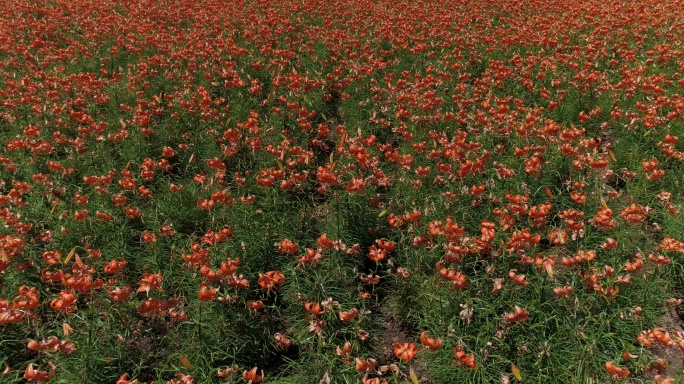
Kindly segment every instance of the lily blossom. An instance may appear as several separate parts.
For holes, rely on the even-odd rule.
[[[428,332],[429,331],[423,331],[420,336],[421,343],[423,344],[433,351],[434,351],[440,348],[442,344],[442,342],[441,338],[437,338],[436,340],[433,338],[427,336]]]
[[[529,317],[529,312],[526,310],[515,305],[515,309],[513,313],[508,313],[505,315],[505,319],[510,322],[516,322],[524,320]]]
[[[605,368],[608,373],[614,378],[625,378],[629,376],[630,372],[630,370],[626,367],[616,367],[612,361],[609,361],[605,363]]]
[[[375,359],[371,358],[367,360],[362,360],[356,357],[355,362],[355,367],[356,371],[361,372],[366,372],[370,370],[374,370],[377,364],[377,362]]]
[[[408,362],[412,360],[415,356],[417,352],[417,346],[413,343],[396,343],[393,345],[395,356],[404,362]]]
[[[232,367],[227,367],[225,370],[217,369],[217,375],[222,378],[225,378],[235,374],[239,371],[239,367],[240,366],[236,365]]]
[[[247,382],[251,384],[255,384],[260,382],[263,380],[264,376],[263,370],[261,370],[261,375],[257,374],[257,368],[256,366],[251,369],[252,370],[247,371],[245,370],[242,375],[242,378]]]
[[[47,363],[51,369],[49,372],[45,371],[35,370],[33,367],[33,363],[30,363],[27,367],[23,376],[23,378],[29,382],[35,381],[39,383],[42,383],[47,381],[53,377],[55,373],[56,367],[52,362]]]

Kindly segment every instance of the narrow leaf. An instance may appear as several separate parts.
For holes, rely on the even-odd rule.
[[[195,368],[190,362],[185,354],[180,357],[180,362],[184,367],[190,371],[193,371]]]
[[[522,380],[522,376],[518,368],[513,364],[511,364],[511,369],[512,373],[517,380],[521,382]]]

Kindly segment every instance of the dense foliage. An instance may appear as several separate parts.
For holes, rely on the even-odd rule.
[[[606,383],[611,381],[671,383],[680,376],[684,339],[679,313],[684,285],[684,192],[684,146],[678,142],[684,131],[684,2],[677,0],[592,0],[576,2],[555,0],[412,1],[19,0],[0,3],[0,237],[0,382],[103,383],[355,383]]]

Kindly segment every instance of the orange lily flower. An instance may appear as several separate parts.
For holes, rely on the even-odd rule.
[[[305,310],[315,316],[323,315],[326,311],[326,309],[321,307],[320,303],[314,302],[308,302],[303,306],[305,306]]]
[[[245,371],[243,372],[242,377],[246,382],[254,384],[261,382],[263,380],[264,376],[263,370],[261,370],[261,375],[257,375],[257,367],[255,366],[249,371]]]
[[[125,373],[121,375],[117,381],[116,384],[137,384],[140,382],[136,379],[131,381],[128,380],[129,374],[127,373]]]
[[[126,266],[127,262],[122,257],[121,261],[111,260],[110,259],[109,263],[104,266],[104,272],[107,274],[115,274],[121,271]]]
[[[395,248],[395,244],[393,242],[389,241],[384,238],[383,238],[376,240],[376,244],[377,243],[379,247],[388,252],[392,252]]]
[[[673,384],[675,383],[675,379],[662,377],[661,375],[656,375],[654,378],[654,380],[656,384]]]
[[[515,309],[513,313],[509,313],[505,315],[505,319],[510,322],[515,322],[525,320],[528,316],[529,318],[529,312],[526,310],[515,305]]]
[[[237,271],[237,269],[240,264],[240,259],[238,258],[236,259],[229,259],[225,261],[223,261],[220,268],[219,269],[221,275],[225,276],[229,276],[235,274]]]
[[[278,243],[274,244],[278,247],[278,251],[283,254],[293,255],[297,252],[298,248],[297,244],[288,239],[283,239]]]
[[[46,263],[50,264],[51,265],[56,265],[60,263],[61,263],[62,259],[61,260],[62,255],[61,252],[57,251],[45,251],[42,256]]]
[[[220,368],[218,369],[217,370],[217,375],[222,378],[225,378],[230,376],[233,375],[239,371],[239,367],[240,366],[236,365],[233,367],[227,367],[223,372]]]
[[[12,306],[16,309],[23,310],[29,310],[37,308],[40,304],[39,299],[40,294],[35,287],[20,286],[18,290],[19,294],[12,302]]]
[[[212,199],[206,199],[198,198],[198,205],[200,209],[210,211],[208,210],[212,210],[215,206],[215,201]]]
[[[670,263],[671,259],[662,255],[658,254],[657,256],[653,254],[649,254],[649,257],[648,255],[649,260],[659,265],[666,265]]]
[[[108,291],[109,297],[113,300],[118,304],[119,304],[125,301],[129,296],[131,292],[131,290],[130,286],[126,286],[123,288],[117,287],[113,289]]]
[[[412,360],[415,356],[417,352],[417,346],[413,343],[395,343],[393,346],[395,355],[403,362],[408,362]]]
[[[518,269],[511,269],[508,275],[511,280],[513,280],[513,283],[519,286],[525,286],[529,284],[529,280],[528,282],[524,274],[516,274],[517,270]]]
[[[60,351],[66,355],[70,355],[76,352],[77,350],[75,343],[64,340],[60,340],[55,336],[50,336],[47,340],[43,339],[40,343],[32,339],[28,341],[27,347],[29,350],[36,351],[50,350],[55,351]]]
[[[650,332],[648,330],[644,330],[638,335],[637,336],[637,340],[640,345],[645,346],[651,346],[654,344],[655,340],[652,336]]]
[[[166,382],[166,384],[193,384],[193,378],[191,375],[187,375],[182,373],[176,373],[175,377],[179,379],[178,381],[176,380],[171,380]]]
[[[573,287],[568,285],[567,285],[563,287],[556,287],[553,289],[555,294],[560,298],[571,295],[574,291]]]
[[[442,342],[441,338],[437,338],[436,340],[433,338],[427,336],[428,332],[429,331],[423,331],[420,336],[421,343],[428,347],[429,348],[433,351],[434,351],[440,348],[442,344]]]
[[[288,348],[291,344],[291,340],[282,334],[280,333],[275,333],[274,336],[274,340],[284,347],[284,348]]]
[[[162,280],[162,273],[153,274],[149,273],[145,273],[142,278],[139,282],[139,287],[137,292],[144,292],[149,295],[149,291],[154,287],[159,291],[162,292],[161,286]]]
[[[606,241],[600,244],[601,248],[605,249],[605,250],[617,248],[618,244],[618,243],[615,239],[611,238],[608,238]]]
[[[402,216],[398,216],[394,214],[390,214],[388,217],[388,222],[391,227],[396,228],[397,228],[403,225],[404,218],[403,220]]]
[[[372,285],[378,284],[380,281],[380,276],[376,275],[372,276],[367,276],[362,274],[360,277],[360,279],[363,283],[367,284]]]
[[[336,352],[338,356],[343,357],[348,355],[352,352],[351,351],[352,346],[350,342],[345,342],[343,348],[336,347]]]
[[[365,384],[385,384],[389,383],[385,379],[379,380],[381,379],[377,377],[373,378],[369,378],[367,373],[363,376],[362,381],[362,383]]]
[[[347,322],[353,320],[358,314],[358,309],[354,308],[350,309],[352,310],[340,312],[338,315],[341,322]]]
[[[477,365],[475,361],[475,358],[474,354],[468,355],[463,351],[461,350],[463,346],[457,345],[454,350],[454,355],[458,360],[460,363],[474,370],[475,370],[477,369]]]
[[[73,291],[69,290],[62,290],[59,297],[53,300],[49,304],[51,309],[58,311],[72,312],[76,310],[75,303],[78,301]]]
[[[665,236],[663,240],[659,243],[658,248],[669,251],[677,251],[683,253],[684,253],[684,243],[677,240],[669,236]]]
[[[217,290],[213,288],[209,287],[210,286],[206,283],[201,283],[200,286],[200,290],[198,295],[198,299],[202,301],[209,302],[213,300],[217,293]]]
[[[376,360],[372,358],[371,358],[367,360],[362,360],[358,358],[355,359],[356,364],[355,365],[355,369],[359,372],[365,372],[370,370],[374,370],[377,364]]]
[[[669,332],[664,331],[661,327],[657,327],[652,330],[651,331],[651,336],[656,340],[664,345],[669,346],[673,346],[677,344],[670,338]]]
[[[645,221],[646,217],[647,209],[643,206],[632,203],[630,207],[624,208],[621,212],[620,217],[629,222],[630,223],[639,223]]]
[[[255,301],[248,301],[247,303],[248,307],[256,313],[258,311],[262,309],[263,309],[264,305],[263,301],[259,300]]]
[[[556,256],[552,255],[546,256],[542,256],[540,252],[535,258],[535,264],[539,269],[543,266],[549,277],[554,278],[554,273],[553,267],[556,262]]]
[[[370,247],[369,252],[369,257],[371,261],[378,263],[384,260],[386,256],[386,252],[384,249],[380,249],[374,245]]]
[[[141,237],[141,241],[145,243],[155,243],[156,241],[156,234],[147,230],[144,230],[142,233]]]
[[[51,368],[51,372],[36,370],[34,370],[32,362],[28,365],[23,376],[23,378],[29,382],[34,381],[41,383],[45,382],[54,376],[55,371],[56,367],[52,362],[47,363]]]
[[[370,333],[364,330],[360,329],[356,331],[357,335],[357,336],[361,342],[365,342],[368,338]]]
[[[310,261],[319,261],[321,257],[321,256],[320,252],[312,248],[306,248],[306,253],[302,256],[296,260],[300,263],[304,263]]]
[[[606,371],[614,378],[625,378],[629,376],[630,372],[628,368],[626,367],[616,367],[612,361],[609,361],[605,363],[605,365]]]
[[[277,271],[270,271],[265,274],[260,274],[258,281],[258,283],[262,289],[267,290],[274,288],[274,287],[283,283],[285,279],[285,277],[281,272]]]
[[[547,238],[549,241],[555,245],[561,245],[566,243],[569,237],[568,233],[564,230],[562,229],[554,228],[549,231]]]

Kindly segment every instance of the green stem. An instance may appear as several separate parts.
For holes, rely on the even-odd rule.
[[[198,327],[198,335],[201,347],[201,350],[204,351],[204,341],[202,335],[202,314],[203,302],[200,302],[199,307],[199,313],[197,325]]]
[[[93,298],[94,290],[91,286],[90,293],[90,300],[88,304],[89,309],[89,313],[87,317],[88,321],[88,333],[85,357],[84,374],[84,381],[88,383],[90,368],[90,358],[92,347],[93,325],[94,321],[93,304]]]
[[[336,216],[337,236],[338,241],[341,237],[341,217],[340,212],[339,195],[336,199]]]

